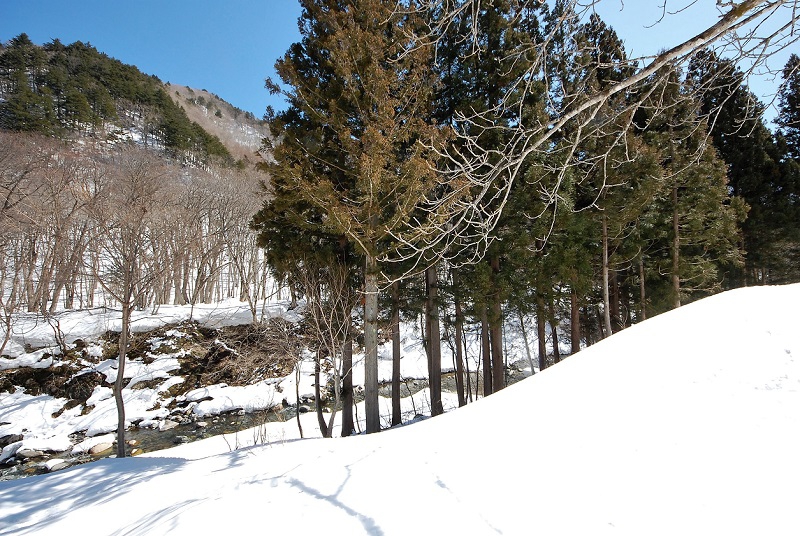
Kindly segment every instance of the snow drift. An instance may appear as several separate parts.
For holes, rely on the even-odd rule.
[[[800,334],[795,309],[800,297],[800,285],[741,289],[715,296],[639,324],[491,397],[441,417],[376,435],[329,440],[289,441],[222,454],[212,441],[204,457],[197,457],[197,442],[190,458],[182,446],[150,457],[102,461],[49,475],[0,484],[0,534],[182,534],[247,533],[254,531],[347,534],[798,534],[800,525],[796,512],[800,497]]]

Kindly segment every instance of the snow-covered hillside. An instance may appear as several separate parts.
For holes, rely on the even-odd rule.
[[[215,438],[138,458],[110,459],[44,476],[0,484],[0,534],[235,534],[254,531],[344,534],[797,534],[800,530],[796,509],[800,501],[800,337],[795,310],[800,297],[800,285],[741,289],[712,297],[637,325],[493,396],[443,416],[380,434],[328,440],[282,441],[232,452]]]
[[[183,108],[190,119],[199,124],[208,132],[218,137],[235,158],[247,161],[261,161],[256,156],[262,145],[263,138],[271,138],[269,128],[265,122],[234,107],[208,91],[175,84],[167,84],[164,89],[176,103]]]

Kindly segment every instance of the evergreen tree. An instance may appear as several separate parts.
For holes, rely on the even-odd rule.
[[[779,94],[779,112],[776,122],[780,129],[781,134],[786,141],[787,157],[796,161],[800,160],[800,57],[792,53],[783,70],[783,82]]]
[[[405,229],[416,206],[430,190],[432,174],[429,157],[421,141],[429,142],[438,136],[438,130],[429,123],[432,82],[430,50],[421,48],[406,49],[411,43],[407,32],[415,26],[413,8],[403,15],[396,10],[396,3],[385,0],[319,1],[304,0],[300,24],[302,43],[296,43],[275,66],[280,78],[292,88],[287,94],[291,108],[279,115],[275,127],[281,142],[275,149],[275,164],[269,167],[272,174],[293,185],[300,197],[320,212],[323,225],[333,233],[345,236],[364,259],[365,402],[368,433],[380,431],[377,392],[377,334],[380,261],[392,236]]]
[[[699,105],[687,92],[677,70],[668,69],[651,94],[661,112],[647,119],[643,135],[650,146],[657,150],[663,173],[664,187],[648,209],[659,215],[655,222],[660,249],[659,273],[670,274],[669,290],[662,294],[666,299],[663,307],[678,307],[687,300],[720,290],[723,269],[742,264],[742,256],[738,236],[738,224],[745,218],[746,206],[740,197],[729,195],[725,164],[713,146],[706,143],[707,125],[702,119],[698,122],[695,111]]]
[[[500,153],[510,137],[504,127],[509,127],[515,115],[506,105],[518,98],[519,89],[513,84],[530,66],[525,54],[541,39],[537,9],[520,9],[517,3],[506,0],[495,0],[482,3],[479,10],[466,10],[452,22],[459,30],[443,36],[439,43],[437,68],[442,81],[437,97],[436,117],[439,122],[461,129],[461,134],[476,136],[485,147],[491,147]],[[460,299],[471,298],[472,304],[464,308],[482,322],[483,337],[489,350],[484,352],[484,394],[490,394],[505,386],[503,346],[503,302],[513,293],[520,290],[519,281],[513,274],[528,255],[519,253],[526,248],[520,243],[529,241],[521,230],[527,228],[526,208],[514,201],[518,193],[516,187],[509,197],[488,195],[481,210],[486,212],[497,211],[505,203],[504,214],[487,240],[486,258],[477,265],[460,269],[456,279],[464,289],[452,289]],[[527,115],[543,114],[543,85],[532,81],[533,90],[523,104]],[[476,114],[486,114],[492,118],[479,123],[457,122],[459,118],[472,117]],[[460,255],[456,263],[472,262],[473,250]],[[485,161],[483,172],[487,172],[496,162],[496,158]],[[475,41],[464,40],[462,35],[475,35]],[[459,139],[454,142],[454,152],[461,150]]]
[[[749,207],[747,218],[742,225],[743,245],[746,255],[743,270],[731,270],[727,286],[785,281],[795,270],[786,260],[787,246],[797,240],[797,226],[790,223],[797,220],[796,206],[792,200],[798,190],[789,176],[781,154],[773,136],[763,123],[763,106],[745,84],[744,75],[729,61],[709,52],[698,55],[692,62],[686,79],[692,91],[700,95],[700,115],[709,119],[711,137],[715,147],[727,165],[728,182],[732,196],[741,198]],[[787,100],[780,94],[781,103]]]

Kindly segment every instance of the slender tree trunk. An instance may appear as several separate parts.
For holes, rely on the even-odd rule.
[[[571,319],[570,333],[571,339],[571,354],[574,354],[580,351],[581,331],[580,311],[578,295],[574,287],[570,291]]]
[[[343,369],[342,390],[342,436],[346,437],[354,434],[353,403],[353,391],[352,368],[353,364],[352,360],[353,344],[351,333],[353,331],[349,328],[347,338],[343,347],[343,359],[342,365]]]
[[[581,325],[584,331],[586,343],[587,347],[592,345],[595,341],[594,326],[592,316],[592,311],[595,308],[586,305],[582,308],[581,315]]]
[[[615,332],[619,331],[624,324],[620,312],[620,287],[618,279],[617,271],[609,268],[609,290],[610,294],[609,301],[612,330]]]
[[[365,293],[364,316],[365,366],[365,400],[366,430],[368,434],[380,431],[380,415],[378,401],[378,370],[377,345],[378,286],[377,261],[372,255],[367,253],[365,264]]]
[[[681,306],[680,291],[679,263],[680,241],[679,215],[678,210],[678,190],[676,185],[672,190],[673,212],[673,224],[672,229],[673,233],[672,254],[672,272],[671,276],[672,282],[672,288],[674,296],[673,307],[677,308]]]
[[[472,382],[471,373],[469,365],[469,358],[467,352],[466,337],[463,342],[464,342],[465,357],[464,361],[465,367],[466,383],[465,387],[467,398],[468,403],[474,402],[474,396],[477,397],[477,372],[476,375],[476,391],[473,397]]]
[[[391,390],[392,400],[392,426],[396,426],[402,424],[402,419],[400,401],[400,380],[401,370],[400,366],[401,354],[400,322],[399,291],[399,282],[395,281],[392,285],[392,347],[393,351],[392,370],[392,386]]]
[[[491,350],[489,335],[489,327],[487,310],[485,305],[481,305],[481,341],[482,355],[483,377],[483,395],[488,396],[492,394],[493,390],[492,373]]]
[[[463,336],[463,314],[457,288],[457,279],[454,273],[453,279],[453,283],[456,288],[454,303],[455,311],[455,324],[456,376],[456,384],[458,401],[459,407],[466,405],[466,401],[464,379],[464,375]]]
[[[428,297],[426,310],[428,318],[429,369],[430,373],[429,383],[432,417],[444,413],[441,392],[441,339],[438,302],[438,277],[435,265],[426,269],[427,293]]]
[[[527,334],[527,330],[524,322],[524,318],[521,312],[518,309],[517,313],[524,344],[527,358],[531,369],[531,375],[535,374],[535,368],[530,349],[529,343],[529,339]]]
[[[324,418],[321,396],[322,395],[322,391],[320,383],[321,379],[321,350],[318,349],[315,356],[314,382],[315,388],[315,401],[317,418],[320,431],[323,437],[330,437],[328,433],[328,428]]]
[[[640,315],[640,320],[646,320],[647,316],[646,309],[646,296],[645,275],[643,257],[640,255],[638,264],[639,272]]]
[[[554,363],[560,362],[560,353],[558,331],[558,321],[557,323],[553,302],[552,304],[552,300],[549,307],[549,322],[551,329],[551,336],[553,348]]]
[[[503,354],[503,338],[502,327],[503,323],[502,308],[498,278],[500,267],[500,261],[498,256],[493,256],[490,261],[491,267],[493,289],[490,320],[492,363],[493,392],[497,392],[504,388],[505,384],[505,374]]]
[[[132,282],[126,272],[126,277],[123,302],[122,307],[122,323],[119,341],[119,354],[117,372],[117,377],[115,381],[114,395],[115,399],[118,420],[117,433],[117,457],[122,458],[126,457],[125,440],[125,412],[123,395],[125,364],[128,346],[131,312],[132,308],[131,299],[131,288]]]
[[[295,377],[296,410],[296,421],[301,440],[304,436],[301,420],[300,403],[300,394],[299,387],[301,376],[302,360],[298,360],[296,364]]]
[[[603,306],[603,323],[605,330],[605,337],[612,335],[612,328],[610,312],[609,281],[608,237],[607,218],[603,213],[602,218],[602,284]]]
[[[537,331],[538,344],[539,364],[540,372],[544,370],[547,366],[546,332],[546,320],[547,322],[544,300],[537,292],[536,303]]]

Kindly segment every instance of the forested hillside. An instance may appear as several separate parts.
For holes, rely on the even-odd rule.
[[[37,47],[23,33],[0,48],[0,186],[3,202],[0,225],[2,304],[6,341],[13,328],[12,314],[23,311],[49,316],[59,310],[125,303],[137,308],[156,307],[162,303],[193,304],[235,296],[253,303],[266,293],[266,267],[248,222],[263,198],[265,175],[254,168],[263,159],[257,151],[269,129],[247,113],[237,123],[232,105],[216,100],[232,118],[212,135],[188,116],[183,105],[193,107],[193,102],[175,102],[167,92],[175,89],[82,43],[63,45],[57,40]],[[243,139],[230,133],[245,132]],[[224,144],[217,135],[227,135]]]
[[[184,110],[170,98],[160,80],[142,73],[135,67],[124,64],[98,51],[90,45],[79,42],[65,45],[56,39],[42,46],[34,45],[24,33],[4,45],[0,53],[0,129],[62,137],[72,134],[91,136],[97,139],[111,141],[134,138],[145,146],[162,147],[174,157],[229,165],[233,163],[232,155],[220,140],[189,119]]]

